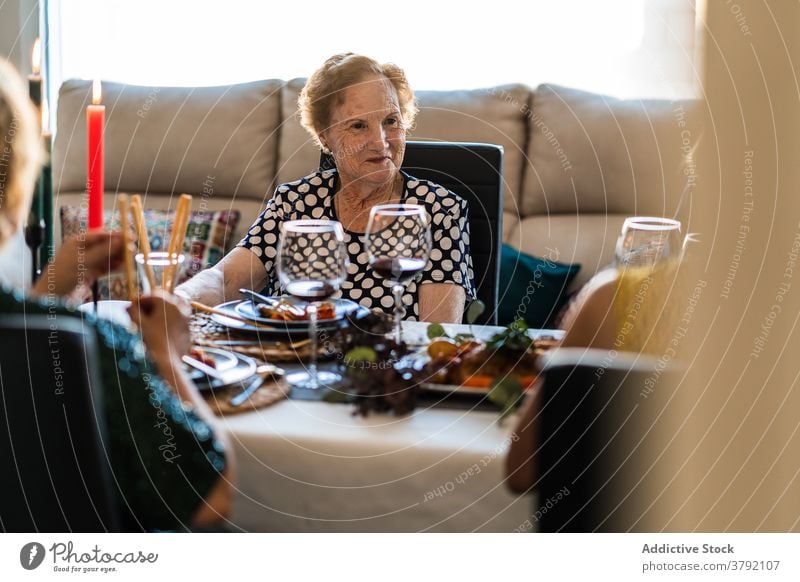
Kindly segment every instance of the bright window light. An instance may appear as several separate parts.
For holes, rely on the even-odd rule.
[[[56,81],[73,77],[106,79],[136,84],[167,86],[219,85],[265,78],[289,79],[308,76],[329,55],[350,50],[403,66],[416,89],[465,89],[517,82],[534,86],[545,81],[621,96],[684,96],[692,92],[691,46],[694,27],[694,0],[597,0],[459,1],[406,0],[392,5],[349,1],[309,0],[276,3],[241,0],[136,0],[50,0],[51,58]]]

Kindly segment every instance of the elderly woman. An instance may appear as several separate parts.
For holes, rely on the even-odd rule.
[[[336,170],[316,172],[302,179],[281,185],[239,245],[214,268],[200,274],[177,289],[178,293],[211,305],[239,298],[238,288],[246,287],[277,295],[281,292],[275,264],[281,224],[286,220],[309,219],[337,220],[343,224],[350,262],[348,278],[336,296],[352,300],[366,307],[388,310],[393,304],[390,283],[375,276],[369,266],[363,237],[371,209],[378,204],[408,203],[424,205],[431,225],[433,246],[427,268],[406,287],[403,302],[407,307],[407,318],[435,322],[460,322],[466,300],[475,296],[470,250],[466,202],[441,186],[413,177],[400,170],[404,156],[407,130],[413,125],[417,110],[413,93],[402,70],[395,65],[381,64],[364,56],[348,53],[332,56],[311,77],[300,95],[299,106],[302,123],[318,145],[335,158]]]
[[[81,319],[96,338],[96,352],[88,356],[99,365],[104,413],[109,431],[108,442],[118,508],[124,530],[174,530],[209,525],[220,520],[230,509],[232,495],[230,443],[181,365],[180,355],[188,352],[189,342],[187,319],[173,299],[156,295],[142,297],[129,312],[141,332],[141,337],[118,325],[85,314]],[[0,247],[15,237],[29,213],[34,183],[42,155],[37,119],[21,80],[8,63],[0,59],[0,196]],[[86,283],[122,263],[123,243],[118,233],[88,232],[83,241],[67,240],[31,291],[32,297],[25,297],[21,290],[0,284],[0,314],[46,315],[52,326],[60,319],[79,316],[60,301],[78,286],[81,273]],[[147,349],[146,356],[141,347],[142,339]]]

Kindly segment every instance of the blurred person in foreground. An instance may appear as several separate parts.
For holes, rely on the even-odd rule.
[[[677,354],[674,344],[675,331],[679,318],[674,299],[671,295],[680,285],[677,278],[687,271],[681,267],[682,257],[644,268],[610,267],[599,272],[583,287],[565,312],[561,325],[566,333],[559,347],[588,348],[606,350],[610,353],[631,352],[651,355],[657,358],[668,355],[671,361]],[[542,410],[542,380],[538,381],[525,398],[515,429],[516,439],[512,439],[506,461],[506,484],[512,491],[523,493],[534,489],[540,475],[538,453],[540,438],[540,414]]]
[[[179,530],[210,526],[229,514],[232,498],[232,462],[230,442],[196,388],[184,371],[180,359],[189,349],[188,318],[172,297],[165,295],[141,296],[128,310],[141,335],[133,333],[120,325],[72,310],[62,301],[81,281],[89,284],[97,277],[122,264],[123,242],[119,233],[96,231],[86,233],[84,240],[67,239],[27,296],[20,290],[0,283],[0,314],[45,314],[56,326],[58,318],[80,318],[96,337],[97,353],[89,355],[99,368],[115,492],[123,529],[132,531]],[[9,63],[0,59],[0,210],[0,247],[19,233],[29,213],[34,185],[43,157],[38,120],[21,79]]]

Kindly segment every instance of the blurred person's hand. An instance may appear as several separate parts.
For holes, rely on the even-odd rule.
[[[79,236],[70,237],[64,241],[54,258],[45,268],[33,288],[33,292],[38,295],[55,295],[64,298],[80,284],[90,285],[99,277],[118,268],[123,263],[123,238],[120,232],[92,231]]]
[[[137,324],[140,330],[145,344],[152,358],[159,366],[163,363],[179,361],[182,356],[188,353],[190,345],[190,336],[188,324],[190,312],[187,308],[185,301],[158,289],[152,294],[142,296],[132,302],[128,310],[132,321]]]

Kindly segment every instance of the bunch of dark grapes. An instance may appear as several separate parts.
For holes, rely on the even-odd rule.
[[[416,406],[417,389],[412,370],[403,368],[400,363],[409,351],[404,341],[398,344],[390,334],[393,328],[391,317],[381,312],[373,312],[368,315],[356,318],[348,316],[348,324],[337,332],[337,343],[341,350],[340,368],[345,379],[344,390],[350,393],[356,406],[355,413],[365,416],[371,411],[380,412],[392,412],[399,415],[410,413]]]

